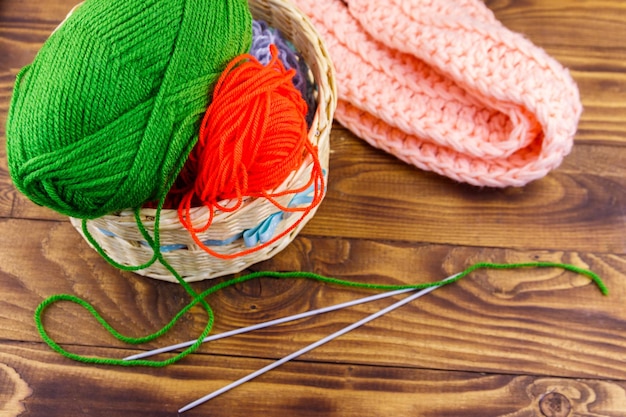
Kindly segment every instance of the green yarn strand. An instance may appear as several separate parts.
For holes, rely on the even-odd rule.
[[[607,296],[609,294],[609,290],[600,277],[594,272],[571,264],[542,261],[536,261],[538,262],[504,264],[496,263],[489,263],[485,262],[481,263],[476,263],[465,270],[453,279],[450,281],[454,282],[470,274],[474,271],[480,269],[509,269],[532,268],[558,268],[586,276],[593,282],[594,282],[603,295]]]
[[[160,330],[143,337],[129,337],[118,332],[90,303],[73,295],[61,294],[46,298],[35,311],[35,322],[42,339],[55,351],[66,357],[80,362],[107,365],[162,367],[176,362],[197,350],[212,330],[216,317],[206,298],[226,287],[262,277],[282,279],[311,279],[333,285],[374,290],[420,289],[451,284],[479,269],[508,269],[534,267],[559,268],[588,276],[606,296],[608,289],[595,273],[569,264],[541,262],[507,264],[477,263],[448,280],[412,285],[383,285],[353,282],[306,272],[255,272],[220,283],[198,294],[167,261],[161,252],[159,227],[164,200],[197,140],[201,121],[211,100],[214,84],[229,62],[251,49],[252,19],[247,0],[87,0],[53,33],[32,62],[18,73],[6,123],[7,155],[10,175],[17,188],[34,202],[69,216],[82,219],[82,232],[97,252],[112,265],[125,271],[137,271],[159,262],[172,274],[192,299]],[[136,345],[155,340],[171,330],[192,307],[199,305],[207,313],[207,323],[193,345],[165,360],[126,360],[78,355],[63,348],[48,334],[43,323],[48,306],[58,302],[72,302],[85,309],[115,338],[127,344]],[[133,209],[138,230],[153,251],[152,257],[142,265],[130,266],[115,262],[93,237],[88,227],[88,220],[126,209]],[[140,210],[144,203],[158,201],[152,236],[142,222]]]
[[[148,342],[156,339],[167,333],[186,312],[198,302],[195,300],[179,312],[168,324],[158,331],[150,335],[142,337],[135,338],[122,335],[109,324],[91,304],[73,295],[59,294],[50,297],[43,301],[38,307],[35,312],[35,320],[38,331],[40,335],[47,345],[55,351],[63,356],[76,361],[84,363],[108,365],[129,366],[163,367],[174,363],[197,350],[202,343],[203,339],[209,335],[214,323],[214,315],[209,306],[208,310],[209,314],[209,319],[203,331],[195,343],[176,355],[162,361],[146,360],[139,360],[127,361],[120,359],[93,357],[79,355],[68,351],[62,347],[50,337],[44,327],[42,318],[45,310],[52,304],[61,301],[71,302],[79,305],[86,309],[107,331],[117,339],[128,344],[134,345]]]
[[[173,317],[171,321],[159,330],[147,336],[141,337],[129,337],[121,334],[111,326],[91,304],[75,296],[65,294],[52,296],[44,300],[37,308],[35,314],[35,320],[37,328],[43,340],[55,351],[68,358],[80,362],[105,365],[163,367],[174,363],[194,352],[202,345],[203,341],[210,333],[214,324],[214,313],[206,301],[207,297],[227,287],[263,277],[282,279],[313,279],[324,283],[341,286],[366,289],[387,291],[403,289],[422,289],[430,287],[448,285],[461,279],[480,269],[558,268],[587,276],[598,287],[602,294],[608,295],[608,289],[600,277],[592,271],[569,264],[550,262],[536,262],[504,264],[483,262],[474,264],[450,279],[427,283],[404,285],[390,285],[363,283],[338,279],[309,272],[298,271],[292,272],[281,272],[267,271],[255,272],[220,283],[199,294],[193,290],[159,254],[159,259],[176,277],[192,297],[191,301]],[[48,335],[43,324],[43,316],[45,311],[50,305],[60,301],[73,302],[83,307],[114,337],[123,342],[135,345],[155,340],[171,330],[183,315],[187,313],[196,304],[200,303],[207,313],[208,317],[207,324],[195,343],[174,356],[160,361],[140,359],[136,360],[128,360],[83,356],[65,350]]]

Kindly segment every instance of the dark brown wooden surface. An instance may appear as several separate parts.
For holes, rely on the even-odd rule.
[[[558,270],[482,271],[406,306],[185,414],[191,416],[432,416],[443,417],[626,416],[626,96],[626,3],[616,0],[493,0],[486,2],[505,25],[526,35],[569,68],[579,85],[585,108],[573,152],[555,172],[523,188],[496,190],[471,187],[413,168],[365,144],[338,124],[332,133],[329,192],[316,216],[284,252],[250,269],[311,271],[341,278],[376,283],[410,283],[441,279],[479,261],[520,262],[539,260],[568,262],[600,273],[611,292],[604,298],[587,278]],[[71,0],[28,1],[2,0],[0,6],[0,298],[0,416],[174,416],[179,407],[305,346],[391,303],[382,301],[214,342],[182,361],[163,369],[127,368],[85,365],[60,357],[41,341],[32,318],[34,310],[45,297],[58,293],[76,294],[92,302],[120,332],[141,337],[163,326],[189,299],[179,286],[115,270],[89,248],[64,217],[33,204],[15,190],[7,173],[4,126],[15,73],[30,61],[46,38],[75,2]],[[366,293],[308,281],[260,279],[226,289],[208,299],[216,314],[215,333],[355,298]],[[172,332],[155,342],[132,348],[115,341],[77,306],[62,304],[51,307],[46,324],[52,336],[74,353],[120,358],[134,352],[197,337],[206,322],[203,310],[193,309]],[[220,280],[194,284],[196,290],[206,289]]]

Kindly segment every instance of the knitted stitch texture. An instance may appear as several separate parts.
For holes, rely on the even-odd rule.
[[[72,217],[93,218],[123,209],[140,207],[144,202],[164,197],[198,138],[198,128],[210,100],[213,85],[228,63],[250,47],[252,17],[246,0],[88,0],[75,10],[44,44],[32,64],[22,70],[17,79],[7,122],[7,148],[10,173],[17,188],[35,202]]]
[[[336,69],[339,101],[335,118],[367,142],[425,170],[433,171],[459,181],[475,185],[496,187],[521,186],[544,176],[559,165],[571,149],[582,109],[577,87],[567,70],[541,49],[522,36],[505,28],[480,0],[295,0],[296,4],[311,18],[325,41]]]

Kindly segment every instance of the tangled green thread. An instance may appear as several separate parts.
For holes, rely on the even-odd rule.
[[[35,313],[35,319],[38,330],[45,342],[53,349],[67,358],[86,363],[127,366],[138,366],[163,367],[176,362],[197,350],[209,334],[214,324],[214,313],[204,298],[227,287],[254,279],[264,277],[284,279],[311,279],[330,284],[358,288],[389,291],[403,289],[422,289],[430,287],[448,285],[461,279],[479,269],[557,268],[559,268],[584,275],[590,278],[604,295],[608,295],[608,289],[600,277],[593,272],[570,264],[547,262],[514,263],[508,264],[483,262],[474,264],[455,276],[451,279],[428,283],[403,285],[386,285],[354,282],[320,275],[315,273],[298,271],[292,272],[277,272],[269,271],[255,272],[220,283],[198,294],[169,266],[170,270],[193,297],[192,301],[176,314],[173,319],[162,328],[156,332],[147,336],[136,338],[124,336],[114,329],[97,311],[94,307],[87,302],[73,295],[55,295],[48,298],[39,305]],[[136,345],[154,340],[165,334],[175,325],[177,321],[195,305],[200,303],[208,314],[207,324],[195,343],[179,353],[167,359],[160,361],[138,359],[134,360],[129,360],[83,356],[69,352],[63,348],[50,337],[45,330],[42,319],[45,309],[50,305],[59,301],[67,301],[75,303],[81,306],[91,313],[102,326],[117,339],[123,342]],[[170,265],[163,259],[159,259],[166,267]]]

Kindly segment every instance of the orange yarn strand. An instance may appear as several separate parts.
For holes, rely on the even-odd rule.
[[[308,139],[306,117],[307,105],[291,81],[296,71],[286,69],[278,58],[276,46],[270,45],[272,60],[264,67],[252,55],[244,54],[232,60],[216,83],[212,100],[201,123],[198,142],[179,177],[178,189],[172,191],[182,195],[178,207],[178,215],[181,223],[191,234],[196,244],[208,253],[222,259],[233,259],[256,251],[270,245],[295,229],[302,221],[322,201],[324,188],[323,172],[317,156],[317,150]],[[222,254],[211,249],[200,240],[198,234],[208,230],[214,219],[215,211],[232,212],[242,207],[245,197],[265,198],[283,212],[302,212],[301,217],[291,226],[267,242],[234,254]],[[278,192],[273,192],[290,174],[301,166],[307,154],[313,159],[311,177],[307,184],[297,189]],[[313,200],[307,207],[287,207],[279,203],[275,198],[304,191],[314,183]],[[209,219],[200,227],[192,225],[191,208],[205,205],[209,211]]]

